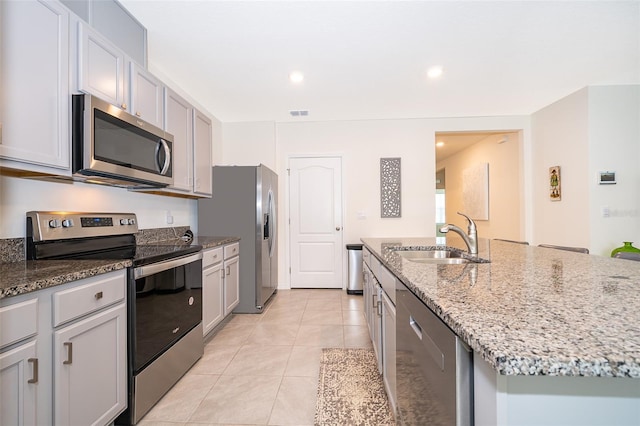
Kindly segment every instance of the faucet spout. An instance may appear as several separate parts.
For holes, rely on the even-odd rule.
[[[475,222],[468,216],[462,213],[458,212],[457,213],[463,216],[467,219],[468,223],[468,234],[464,232],[461,228],[453,224],[449,224],[444,226],[440,228],[440,232],[445,233],[452,231],[460,235],[463,239],[467,247],[469,254],[474,255],[478,255],[477,240],[477,228]]]

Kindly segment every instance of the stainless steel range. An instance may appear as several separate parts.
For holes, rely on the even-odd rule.
[[[116,419],[116,424],[136,424],[203,354],[202,321],[202,273],[201,246],[179,242],[175,244],[163,243],[137,245],[135,235],[138,231],[136,215],[132,213],[93,213],[47,212],[27,212],[27,259],[131,259],[133,264],[128,270],[128,390],[129,398],[127,410]]]

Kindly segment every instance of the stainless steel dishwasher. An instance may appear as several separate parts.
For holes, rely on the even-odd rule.
[[[397,334],[396,352],[397,398],[397,420],[400,425],[463,426],[473,425],[473,375],[472,352],[443,322],[404,285],[399,285],[396,290]]]

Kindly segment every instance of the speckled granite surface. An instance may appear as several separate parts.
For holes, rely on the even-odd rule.
[[[381,239],[367,238],[362,240],[367,248],[455,332],[502,375],[602,376],[640,378],[640,262],[629,261],[498,241],[480,240],[479,258],[490,259],[491,263],[471,263],[460,265],[441,265],[417,263],[402,258],[391,249],[398,246],[435,246],[435,239]],[[453,239],[449,245],[461,247],[459,240]]]
[[[0,263],[23,261],[25,258],[25,238],[12,238],[10,239],[0,239]]]
[[[25,261],[0,264],[0,299],[26,293],[113,271],[123,269],[131,265],[131,261],[127,260],[114,261],[104,260],[40,260],[36,261]]]
[[[24,261],[24,239],[5,239],[0,241],[3,256],[0,262],[0,299],[18,295],[117,270],[133,265],[130,260],[50,260]],[[181,236],[189,227],[177,228],[164,228],[148,230],[143,230],[136,236],[138,244],[164,244],[185,243],[174,235]],[[195,238],[192,243],[202,245],[205,249],[219,246],[239,241],[238,237],[210,237],[205,236]]]

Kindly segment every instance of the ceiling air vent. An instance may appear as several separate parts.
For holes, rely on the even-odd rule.
[[[309,111],[307,110],[290,110],[289,113],[292,117],[308,116],[309,115]]]

